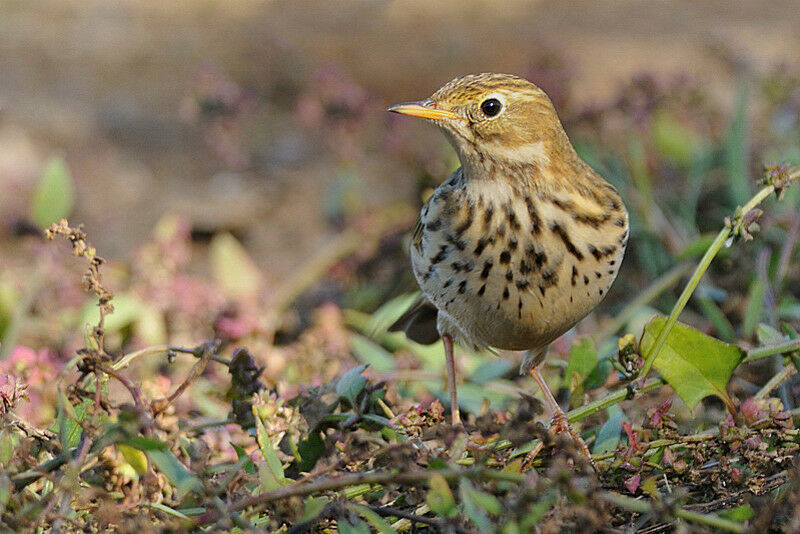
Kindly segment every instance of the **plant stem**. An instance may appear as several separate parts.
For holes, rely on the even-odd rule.
[[[721,230],[704,255],[672,310],[667,321],[646,358],[644,366],[639,376],[641,381],[645,380],[656,358],[663,347],[671,330],[712,261],[732,233],[736,223],[734,222],[730,227],[726,226]],[[743,217],[776,191],[774,185],[768,185],[762,189],[754,196],[738,211]],[[789,180],[795,180],[800,178],[800,167],[796,167],[790,170]]]
[[[755,399],[764,399],[775,389],[798,372],[797,370],[792,364],[784,367],[767,382],[754,396]]]
[[[746,528],[740,523],[721,518],[715,514],[704,514],[679,508],[673,511],[675,517],[694,523],[710,527],[722,531],[745,534]],[[602,499],[611,504],[629,511],[642,514],[655,512],[653,505],[647,501],[634,498],[611,492],[605,492],[601,494]]]
[[[625,400],[630,396],[630,392],[627,388],[623,388],[606,396],[586,404],[570,411],[566,414],[568,421],[573,422],[586,418],[596,412]],[[657,389],[667,383],[663,379],[659,377],[635,391],[635,396]]]
[[[790,340],[787,340],[781,343],[757,347],[748,351],[747,355],[744,361],[748,362],[778,354],[784,354],[800,350],[800,339],[794,339]]]
[[[306,484],[286,486],[277,490],[250,497],[236,503],[228,508],[233,511],[239,511],[251,508],[257,509],[264,504],[292,497],[308,495],[324,491],[332,491],[363,484],[392,484],[407,485],[425,482],[438,475],[450,480],[461,478],[489,480],[502,480],[520,484],[526,479],[524,474],[493,470],[482,468],[436,470],[386,471],[351,473],[336,477],[313,481]],[[213,511],[197,519],[200,524],[206,524],[214,521]]]

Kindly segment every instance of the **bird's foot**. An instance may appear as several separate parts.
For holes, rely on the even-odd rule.
[[[550,426],[550,431],[554,434],[560,434],[567,433],[575,443],[582,454],[586,456],[593,468],[596,468],[591,456],[590,450],[581,436],[570,425],[564,412],[559,410],[552,418]],[[526,464],[532,462],[545,445],[544,441],[541,440],[528,455]]]

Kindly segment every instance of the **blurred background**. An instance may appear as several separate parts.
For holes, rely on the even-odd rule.
[[[456,167],[456,158],[439,132],[425,123],[385,113],[388,104],[425,97],[451,78],[470,72],[499,71],[525,76],[547,90],[580,154],[619,188],[632,213],[633,235],[622,273],[604,307],[581,327],[588,333],[679,262],[696,256],[732,209],[750,197],[763,162],[800,163],[799,10],[796,0],[675,1],[625,0],[602,2],[575,0],[488,3],[469,1],[189,1],[5,0],[0,5],[0,327],[6,357],[14,346],[50,347],[66,360],[82,342],[81,327],[93,309],[77,285],[79,268],[47,251],[37,233],[50,214],[62,211],[73,224],[82,223],[100,254],[112,261],[106,272],[118,309],[108,337],[117,349],[162,342],[194,344],[214,334],[247,341],[268,365],[268,380],[298,383],[324,368],[328,380],[351,355],[395,368],[385,348],[338,336],[343,323],[365,325],[360,315],[415,287],[408,265],[406,237],[425,195]],[[711,282],[683,318],[720,338],[752,340],[758,320],[800,320],[798,269],[790,267],[798,230],[797,195],[761,221],[771,230],[760,245],[723,257]],[[297,339],[312,322],[325,348],[275,348]],[[667,312],[676,297],[678,279],[652,306]],[[336,365],[293,371],[296,360],[313,366],[316,358]],[[625,325],[619,322],[600,331],[606,338]],[[268,309],[282,316],[265,324]]]
[[[730,112],[744,77],[778,68],[784,61],[798,63],[800,13],[794,0],[714,2],[650,1],[511,1],[496,5],[467,1],[353,1],[331,2],[282,1],[186,2],[64,0],[8,1],[0,6],[0,169],[2,237],[25,215],[45,161],[55,153],[65,157],[77,188],[73,219],[83,223],[105,255],[121,258],[150,234],[157,220],[167,212],[186,218],[197,232],[233,231],[243,241],[269,280],[281,280],[339,231],[338,218],[400,201],[418,202],[415,168],[409,165],[409,151],[433,173],[432,180],[442,180],[453,164],[438,132],[424,124],[388,116],[382,111],[391,103],[424,97],[453,77],[470,72],[501,71],[529,77],[549,91],[574,138],[577,115],[612,104],[622,89],[648,73],[662,81],[685,75],[682,85],[700,85],[721,113]]]

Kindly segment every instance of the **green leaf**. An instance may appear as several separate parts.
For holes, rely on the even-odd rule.
[[[298,451],[302,459],[297,468],[300,472],[310,472],[316,463],[322,456],[325,450],[325,446],[319,432],[311,432],[306,440],[301,441],[298,445]]]
[[[734,370],[745,357],[745,352],[737,346],[725,343],[678,322],[670,332],[663,348],[654,362],[654,366],[692,411],[703,398],[713,394],[721,399],[729,409],[736,410],[726,390],[726,386]],[[664,317],[656,317],[645,326],[640,345],[643,354],[647,354],[652,348],[658,335],[668,320]]]
[[[437,474],[429,479],[430,489],[427,495],[426,500],[430,508],[434,513],[446,518],[453,517],[457,512],[454,497],[446,480],[441,475]]]
[[[369,365],[378,372],[387,372],[395,369],[395,359],[391,353],[382,347],[363,336],[353,333],[350,337],[352,351],[358,360],[365,364]]]
[[[371,509],[365,506],[353,503],[348,503],[347,507],[356,512],[369,522],[376,532],[380,532],[382,534],[396,534],[397,531],[383,518]]]
[[[267,480],[262,480],[262,483],[266,482],[269,487],[265,487],[264,490],[271,491],[277,489],[285,480],[284,470],[281,462],[267,434],[263,424],[254,407],[253,411],[255,420],[257,441],[269,471]]]
[[[481,385],[485,384],[492,380],[500,378],[507,374],[514,365],[512,361],[504,358],[500,359],[496,358],[479,364],[469,376],[470,381]]]
[[[58,434],[61,445],[64,450],[68,450],[77,446],[79,442],[82,429],[79,423],[85,418],[88,407],[94,402],[90,399],[83,399],[77,406],[73,406],[66,397],[63,392],[59,391],[59,399],[56,419],[48,430]]]
[[[744,504],[729,510],[723,510],[719,512],[719,516],[733,521],[742,522],[747,521],[756,515],[752,507],[748,504]]]
[[[764,315],[764,298],[766,290],[766,284],[764,280],[756,277],[750,285],[748,297],[743,320],[742,333],[744,338],[751,338],[757,325]]]
[[[703,145],[703,140],[697,133],[680,122],[672,115],[663,111],[656,114],[653,120],[651,132],[654,146],[658,152],[673,164],[687,168],[694,158],[696,153]]]
[[[227,297],[236,300],[255,295],[261,290],[262,279],[261,273],[241,243],[232,235],[228,233],[215,235],[209,246],[209,256],[214,277]]]
[[[330,501],[330,499],[326,497],[309,497],[304,500],[304,506],[303,513],[297,523],[304,523],[317,517],[323,510]]]
[[[147,472],[147,461],[146,456],[143,451],[134,448],[123,443],[118,443],[115,447],[122,455],[127,462],[140,477]]]
[[[786,339],[786,336],[771,326],[760,322],[756,328],[756,335],[760,345],[767,345],[776,344],[782,342]]]
[[[239,461],[244,461],[243,468],[244,472],[250,474],[254,474],[256,470],[255,466],[247,453],[243,448],[232,442],[229,443],[235,451]]]
[[[202,488],[202,484],[200,480],[188,471],[186,468],[170,450],[167,444],[156,439],[137,437],[126,440],[125,444],[135,449],[144,451],[149,461],[172,482],[176,489],[178,497],[181,500],[188,492]]]
[[[586,379],[597,364],[597,355],[594,343],[591,338],[584,338],[578,342],[573,344],[570,349],[570,358],[565,373],[567,384],[572,384],[574,375],[576,375],[580,384]]]
[[[74,189],[69,169],[62,157],[51,157],[46,163],[40,180],[34,195],[31,210],[31,218],[35,224],[41,228],[47,228],[50,224],[68,216],[72,211],[74,200]]]
[[[478,499],[476,494],[479,493],[474,487],[468,479],[462,478],[459,484],[459,492],[466,514],[469,518],[478,528],[477,530],[482,533],[488,533],[496,531],[485,510]],[[499,510],[500,506],[498,501],[497,507]]]
[[[611,451],[616,449],[620,441],[621,427],[622,423],[628,420],[620,407],[614,404],[607,409],[608,420],[603,425],[598,432],[597,437],[592,449],[592,453],[597,454]]]
[[[352,518],[356,522],[352,524],[348,518],[340,517],[337,521],[337,529],[340,534],[370,534],[370,530],[369,526],[358,518]]]
[[[360,374],[366,369],[366,365],[360,365],[350,370],[339,379],[336,385],[336,392],[340,398],[347,400],[351,406],[355,406],[357,397],[363,390],[366,384],[366,379]]]

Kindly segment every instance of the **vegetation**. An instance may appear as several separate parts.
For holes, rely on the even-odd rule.
[[[569,441],[553,440],[530,378],[517,376],[519,354],[474,354],[459,347],[460,400],[467,417],[464,430],[448,426],[442,346],[421,346],[385,329],[414,298],[404,236],[414,222],[415,206],[402,204],[371,212],[353,208],[351,181],[330,195],[330,216],[343,232],[284,283],[269,283],[234,235],[219,232],[199,251],[187,222],[170,215],[157,222],[152,237],[126,260],[105,261],[80,226],[67,223],[76,195],[68,166],[56,156],[46,166],[32,202],[23,244],[0,271],[0,525],[5,530],[206,530],[289,532],[503,532],[595,530],[658,532],[681,525],[690,531],[794,531],[800,527],[800,437],[793,421],[800,415],[800,251],[800,188],[791,186],[800,176],[800,100],[798,76],[783,69],[744,83],[731,117],[691,79],[638,77],[607,106],[585,109],[547,86],[581,155],[618,188],[631,210],[632,232],[624,267],[605,306],[553,345],[544,372],[571,409],[568,415],[592,448],[595,471]],[[297,102],[300,122],[337,140],[341,172],[357,172],[360,147],[380,147],[425,194],[453,163],[450,149],[416,140],[405,123],[382,116],[366,92],[338,74]],[[225,114],[225,101],[200,94],[196,108],[212,122]],[[527,454],[540,439],[551,445],[532,461]],[[196,255],[207,257],[210,275],[196,269]],[[549,76],[568,86],[565,73]]]

